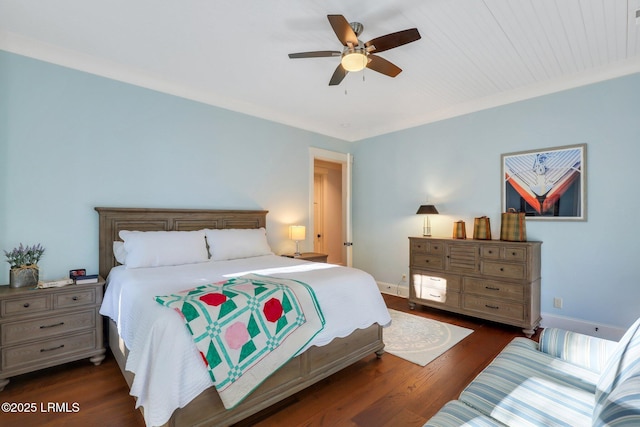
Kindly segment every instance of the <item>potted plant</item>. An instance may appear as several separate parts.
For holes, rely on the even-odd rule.
[[[14,248],[11,252],[4,251],[7,258],[7,261],[10,265],[10,286],[15,288],[33,286],[37,285],[39,277],[39,271],[37,263],[42,256],[45,250],[40,244],[29,246],[23,246],[21,242],[18,248]]]

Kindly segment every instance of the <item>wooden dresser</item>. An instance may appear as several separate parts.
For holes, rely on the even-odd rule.
[[[410,237],[410,271],[409,302],[412,309],[418,304],[520,327],[529,338],[540,324],[541,248],[542,242],[510,242],[495,240],[476,240],[416,237]]]
[[[102,316],[98,312],[102,301],[104,280],[100,279],[98,283],[77,285],[46,289],[0,287],[0,392],[8,384],[10,377],[32,371],[87,357],[96,365],[100,364],[105,356]]]

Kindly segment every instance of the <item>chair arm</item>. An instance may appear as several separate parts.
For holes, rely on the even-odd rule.
[[[609,358],[613,353],[618,343],[617,342],[591,336],[579,333],[556,328],[545,328],[541,334],[539,342],[539,350],[550,355],[594,371],[599,373],[606,365]]]

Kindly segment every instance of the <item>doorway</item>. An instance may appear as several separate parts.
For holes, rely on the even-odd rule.
[[[315,159],[314,164],[314,252],[326,253],[328,255],[327,262],[335,264],[344,265],[343,252],[342,189],[342,165],[338,163]]]
[[[310,206],[309,210],[310,220],[310,235],[313,236],[314,252],[326,253],[328,255],[327,262],[335,264],[351,266],[352,262],[351,239],[351,166],[352,158],[349,153],[342,153],[314,148],[310,148],[310,174],[309,178]]]

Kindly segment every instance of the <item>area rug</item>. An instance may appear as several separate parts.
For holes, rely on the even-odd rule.
[[[391,325],[383,330],[383,338],[385,345],[385,351],[421,366],[425,366],[473,332],[473,330],[394,310],[389,309],[392,321]]]

